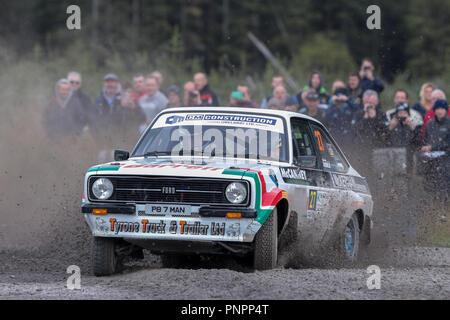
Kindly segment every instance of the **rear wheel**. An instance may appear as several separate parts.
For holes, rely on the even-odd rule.
[[[278,256],[278,243],[277,208],[275,208],[255,236],[254,243],[254,269],[259,270],[266,270],[275,268],[277,264]]]
[[[356,214],[353,214],[346,226],[338,244],[339,248],[338,250],[340,257],[341,262],[345,265],[349,265],[357,263],[358,258],[360,243],[360,232],[358,218]]]
[[[93,241],[93,255],[92,259],[93,263],[93,272],[95,276],[106,276],[114,274],[118,271],[119,261],[118,256],[116,252],[116,243],[115,239],[99,237],[95,237]]]

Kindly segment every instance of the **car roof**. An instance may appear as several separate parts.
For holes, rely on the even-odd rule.
[[[254,114],[257,113],[266,115],[270,115],[281,116],[284,118],[289,119],[295,117],[306,119],[321,124],[318,120],[309,116],[299,113],[295,112],[280,110],[264,109],[252,108],[230,107],[212,107],[204,106],[202,107],[185,107],[171,108],[163,110],[161,114],[168,112],[187,112],[185,111],[203,112],[207,111],[208,112],[212,111],[229,112],[250,113]]]

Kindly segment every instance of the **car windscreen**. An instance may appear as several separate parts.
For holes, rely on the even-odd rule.
[[[285,131],[285,126],[282,118],[263,115],[253,115],[215,112],[217,113],[170,113],[161,115],[146,133],[134,151],[133,156],[157,155],[186,156],[200,156],[222,158],[234,158],[257,159],[284,162],[288,162],[288,146]]]

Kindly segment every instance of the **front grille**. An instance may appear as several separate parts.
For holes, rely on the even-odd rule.
[[[114,186],[114,192],[111,198],[107,200],[103,200],[100,202],[165,203],[190,204],[230,205],[225,196],[225,190],[228,184],[237,180],[215,179],[183,178],[166,177],[114,176],[92,176],[89,180],[89,200],[94,202],[97,201],[91,190],[91,186],[95,182],[96,178],[103,177],[110,179]],[[244,180],[239,180],[247,185],[247,199],[240,205],[247,205],[250,191],[248,183]]]

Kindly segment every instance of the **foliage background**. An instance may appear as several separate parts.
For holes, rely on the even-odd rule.
[[[246,36],[250,30],[280,59],[300,86],[304,85],[311,69],[322,70],[328,90],[335,78],[346,79],[349,71],[357,70],[360,60],[367,56],[375,61],[377,72],[385,81],[408,89],[415,100],[421,83],[427,79],[435,82],[444,89],[450,67],[450,26],[447,21],[450,14],[450,0],[372,1],[329,0],[281,0],[277,1],[247,0],[44,0],[22,1],[0,0],[0,67],[3,72],[16,72],[11,67],[28,61],[37,62],[55,82],[69,70],[76,69],[85,74],[85,89],[92,95],[97,95],[100,89],[102,76],[108,72],[114,72],[127,80],[136,72],[148,73],[155,69],[161,70],[167,78],[166,86],[174,83],[180,85],[192,77],[192,73],[202,70],[210,74],[212,83],[224,102],[237,82],[250,81],[258,101],[267,94],[270,87],[270,78],[275,72]],[[79,5],[82,12],[82,31],[68,31],[66,27],[66,8],[71,4]],[[377,4],[381,9],[381,30],[368,30],[366,26],[367,6]],[[388,87],[382,99],[390,104],[393,92]]]

